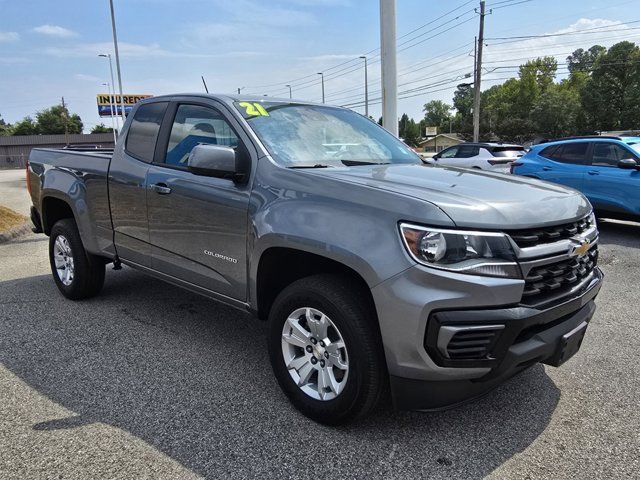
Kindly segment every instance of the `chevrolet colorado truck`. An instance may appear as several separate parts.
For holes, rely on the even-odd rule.
[[[261,97],[185,94],[151,98],[137,104],[128,118],[113,152],[33,149],[27,171],[35,230],[49,236],[49,255],[54,282],[64,297],[77,301],[98,294],[104,282],[106,264],[125,265],[245,311],[269,322],[267,346],[275,377],[294,406],[315,421],[336,425],[367,415],[389,394],[397,409],[438,410],[475,398],[537,362],[559,367],[579,349],[593,312],[603,276],[598,266],[598,232],[590,204],[579,192],[549,183],[490,172],[425,165],[411,149],[374,122],[350,110],[312,103]]]

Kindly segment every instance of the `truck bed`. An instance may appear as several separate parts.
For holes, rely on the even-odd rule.
[[[110,161],[113,154],[113,150],[88,150],[41,148],[32,149],[29,159],[28,185],[32,200],[45,233],[51,226],[47,222],[47,215],[55,205],[55,199],[59,199],[72,206],[76,219],[87,219],[78,223],[87,250],[93,253],[104,253],[112,250],[112,227],[109,207],[108,186],[107,179]]]

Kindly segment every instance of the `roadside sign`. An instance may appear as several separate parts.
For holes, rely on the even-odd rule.
[[[428,136],[433,136],[437,135],[437,126],[429,126],[425,127],[425,136],[430,137]]]
[[[154,95],[144,94],[123,94],[123,102],[120,101],[120,95],[112,95],[108,93],[97,94],[97,100],[98,112],[100,117],[107,117],[111,116],[111,105],[113,105],[113,111],[114,115],[121,115],[121,104],[124,103],[125,115],[128,114],[136,103],[143,99],[152,97]]]

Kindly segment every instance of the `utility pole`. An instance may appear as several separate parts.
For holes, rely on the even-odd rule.
[[[69,143],[68,122],[68,116],[65,102],[64,97],[61,98],[62,106],[62,112],[64,121],[65,139],[65,143],[68,147]]]
[[[292,96],[292,88],[290,84],[288,84],[284,86],[288,87],[289,91],[289,96],[291,100]]]
[[[116,28],[114,8],[113,4],[113,0],[110,0],[110,8],[112,27],[115,54],[117,75],[119,88],[121,109],[121,114],[123,122],[123,127],[126,120],[121,76],[121,70],[120,66],[118,45]]]
[[[319,74],[321,76],[322,94],[322,103],[325,103],[325,94],[324,81],[324,77],[323,72],[318,72],[318,76]]]
[[[364,82],[365,104],[365,115],[368,119],[369,115],[369,110],[368,87],[368,76],[367,57],[363,55],[358,58],[364,59]]]
[[[482,58],[484,36],[485,0],[480,0],[480,16],[479,33],[477,43],[477,55],[475,71],[474,88],[474,100],[473,123],[473,141],[478,143],[479,139],[480,114],[481,80]]]
[[[396,136],[398,136],[397,93],[397,63],[396,56],[397,52],[396,43],[396,0],[380,0],[381,58],[382,90],[382,105],[383,127]]]

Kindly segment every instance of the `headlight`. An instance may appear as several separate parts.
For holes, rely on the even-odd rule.
[[[515,255],[508,239],[505,234],[489,232],[463,231],[424,227],[416,225],[401,223],[400,228],[405,245],[413,259],[419,263],[427,266],[461,273],[496,277],[521,279],[522,275],[515,259]]]

